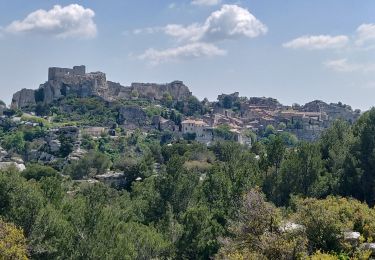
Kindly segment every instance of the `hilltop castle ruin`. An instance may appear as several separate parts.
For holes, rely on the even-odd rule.
[[[166,84],[146,83],[133,83],[127,87],[115,82],[107,81],[105,72],[96,72],[86,73],[86,67],[83,65],[70,68],[66,68],[52,67],[48,69],[48,81],[40,85],[38,90],[24,89],[14,94],[11,107],[14,108],[23,108],[29,106],[33,106],[39,103],[48,104],[63,97],[70,95],[74,95],[78,97],[84,97],[97,96],[109,101],[134,98],[134,94],[138,97],[153,100],[161,100],[166,93],[170,94],[174,100],[184,100],[192,95],[188,87],[181,81],[175,81]]]

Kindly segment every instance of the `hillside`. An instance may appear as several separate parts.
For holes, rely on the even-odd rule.
[[[129,88],[107,81],[103,72],[86,73],[83,66],[70,69],[50,68],[48,81],[35,90],[22,90],[14,95],[11,109],[0,102],[0,258],[4,255],[11,259],[136,259],[366,259],[375,254],[375,192],[374,156],[375,142],[375,109],[363,113],[341,103],[329,104],[322,101],[313,101],[303,105],[284,106],[274,98],[256,97],[242,97],[237,93],[219,95],[217,101],[198,100],[182,82],[176,81],[169,84],[154,84],[134,83]]]

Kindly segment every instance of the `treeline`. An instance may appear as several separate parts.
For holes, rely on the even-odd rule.
[[[335,122],[316,143],[300,143],[292,147],[279,135],[272,136],[267,142],[258,142],[250,149],[231,142],[219,142],[208,148],[198,143],[183,141],[161,145],[159,137],[145,136],[138,132],[125,139],[118,140],[114,144],[108,136],[97,140],[85,139],[82,144],[90,151],[82,160],[66,166],[61,172],[47,166],[30,165],[21,174],[14,169],[2,170],[0,176],[0,258],[11,259],[21,259],[27,257],[34,259],[271,259],[367,259],[370,253],[356,244],[351,244],[344,240],[343,231],[356,231],[361,233],[360,242],[372,242],[375,238],[375,212],[374,208],[375,162],[375,108],[365,114],[352,126],[340,121]],[[99,183],[91,184],[84,179],[103,173],[107,167],[123,172],[130,182],[118,189]],[[156,162],[160,166],[156,172],[154,166]]]

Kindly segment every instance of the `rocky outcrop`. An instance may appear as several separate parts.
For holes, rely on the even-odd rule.
[[[167,84],[145,83],[134,83],[129,87],[125,87],[119,84],[106,80],[106,74],[101,72],[85,73],[85,66],[76,66],[72,69],[64,68],[49,68],[48,81],[43,84],[36,90],[24,89],[14,94],[12,101],[12,108],[22,108],[35,105],[40,102],[45,104],[49,104],[54,101],[66,96],[71,95],[82,97],[98,96],[108,101],[112,101],[121,99],[144,98],[152,100],[161,100],[166,93],[170,94],[174,100],[183,100],[192,95],[188,87],[184,85],[182,81],[176,81]]]
[[[14,94],[12,100],[11,108],[15,108],[13,109],[25,107],[36,104],[35,97],[35,90],[27,89],[22,89]]]
[[[167,84],[145,83],[132,83],[131,88],[130,86],[130,91],[139,95],[139,97],[144,98],[150,99],[161,100],[165,94],[170,94],[174,100],[184,100],[191,96],[192,94],[187,86],[181,81],[174,81]]]
[[[0,100],[0,116],[2,116],[4,112],[7,108],[4,102]]]
[[[322,112],[327,114],[328,116],[328,120],[332,122],[333,121],[338,119],[342,119],[347,121],[350,122],[354,122],[360,117],[360,113],[356,111],[354,111],[348,106],[340,104],[333,104],[335,103],[328,104],[324,102],[319,100],[315,100],[304,105],[301,109],[302,111],[311,112]]]
[[[135,128],[138,126],[142,126],[146,124],[147,116],[147,114],[140,107],[136,106],[124,106],[126,107],[121,107],[119,110],[118,122],[121,124],[127,125],[128,128]]]
[[[265,107],[273,110],[282,108],[283,106],[278,100],[273,98],[259,97],[250,97],[248,103],[250,106],[254,106]]]

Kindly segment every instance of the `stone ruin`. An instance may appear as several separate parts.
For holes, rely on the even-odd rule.
[[[77,75],[84,76],[86,73],[86,67],[83,65],[79,66],[74,66],[73,69],[67,68],[63,68],[53,67],[49,68],[48,73],[48,80],[57,80],[60,78],[62,78],[68,76],[79,76]]]
[[[131,86],[123,86],[118,83],[107,81],[105,72],[96,72],[86,73],[86,67],[82,65],[71,68],[64,68],[52,67],[48,69],[48,81],[40,85],[38,90],[28,89],[23,89],[14,94],[12,100],[11,109],[24,108],[30,106],[34,106],[38,103],[49,104],[54,101],[69,95],[74,95],[78,97],[86,97],[95,96],[100,97],[108,101],[113,101],[123,99],[143,98],[151,100],[161,100],[166,93],[170,94],[174,100],[185,100],[192,95],[188,87],[181,81],[175,81],[166,84],[146,83],[132,83]]]

